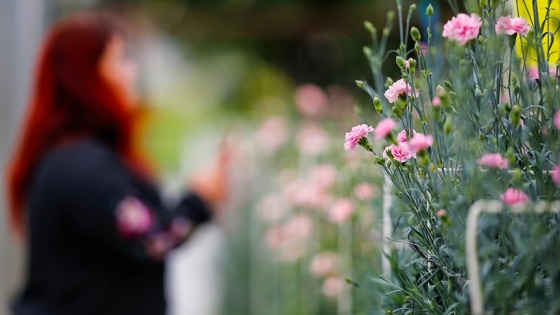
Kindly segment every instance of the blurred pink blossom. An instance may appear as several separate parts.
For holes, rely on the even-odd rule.
[[[335,298],[339,296],[342,292],[343,288],[343,279],[337,276],[332,276],[325,279],[322,290],[324,295],[331,298]]]
[[[308,123],[301,128],[297,135],[297,141],[299,149],[303,154],[313,156],[318,155],[325,152],[330,146],[331,142],[329,137],[323,128],[313,123]]]
[[[259,146],[264,153],[270,155],[275,153],[288,139],[288,123],[284,118],[280,117],[270,117],[261,123],[256,133],[256,139]]]
[[[338,262],[339,258],[337,254],[333,252],[328,251],[324,251],[314,256],[310,264],[310,270],[311,274],[318,277],[322,277],[336,273],[338,266]]]
[[[554,116],[553,121],[554,125],[557,130],[560,130],[560,110],[557,110]]]
[[[480,31],[480,27],[482,26],[482,20],[477,14],[473,13],[470,16],[464,13],[460,13],[454,17],[444,25],[442,36],[459,42],[461,45],[465,45],[469,40],[476,39]]]
[[[354,193],[358,199],[363,200],[369,200],[377,196],[379,192],[377,187],[372,185],[371,184],[366,182],[362,182],[357,185],[354,189]]]
[[[528,78],[531,79],[538,79],[539,77],[539,71],[538,67],[535,67],[533,66],[528,68]],[[554,76],[556,75],[556,68],[552,67],[550,68],[549,69],[549,75]]]
[[[521,17],[513,18],[509,15],[507,16],[503,16],[499,18],[495,26],[495,30],[497,34],[502,34],[511,35],[515,34],[526,35],[531,28],[531,27],[525,19]]]
[[[552,178],[552,179],[556,185],[560,187],[560,164],[559,164],[555,166],[554,167],[551,171],[550,174]]]
[[[393,83],[387,90],[384,94],[384,95],[388,100],[390,103],[394,103],[398,98],[400,94],[406,93],[406,94],[410,95],[412,94],[412,90],[411,86],[404,81],[404,79],[399,79],[399,80]]]
[[[447,213],[445,209],[439,209],[437,212],[437,216],[441,218],[447,215]]]
[[[272,193],[267,195],[260,199],[255,208],[258,215],[263,221],[268,222],[277,222],[283,218],[287,212],[288,208],[288,204],[282,194],[276,193]]]
[[[380,140],[386,137],[392,130],[397,124],[393,119],[389,118],[385,118],[379,122],[374,130],[375,140]]]
[[[287,236],[291,239],[303,240],[307,239],[311,236],[314,227],[313,220],[307,215],[302,214],[298,214],[291,218],[284,226],[285,231]]]
[[[284,242],[286,238],[284,230],[282,226],[276,226],[269,228],[265,233],[264,238],[264,242],[269,248],[273,249],[277,249],[281,247]]]
[[[416,133],[408,142],[408,148],[413,154],[420,151],[428,149],[433,143],[433,139],[432,135],[425,135],[420,133]]]
[[[509,165],[508,160],[504,158],[498,153],[488,153],[486,154],[485,154],[478,160],[478,164],[482,166],[486,166],[491,168],[506,169],[507,169]]]
[[[432,106],[436,108],[440,107],[441,105],[441,101],[440,97],[436,96],[432,99]]]
[[[316,185],[323,189],[329,189],[335,185],[337,181],[338,175],[338,170],[334,165],[330,164],[321,164],[314,167],[310,172],[310,180]]]
[[[407,131],[404,129],[398,133],[397,137],[397,141],[400,142],[407,142],[408,138],[407,135]],[[417,134],[417,133],[414,129],[413,132],[413,136]]]
[[[366,137],[367,137],[368,133],[369,133],[374,131],[373,127],[369,126],[365,124],[361,124],[356,126],[351,129],[351,131],[346,133],[345,138],[345,142],[344,146],[345,150],[354,150],[355,148],[358,144],[361,138]]]
[[[350,218],[354,211],[354,204],[348,199],[342,198],[337,201],[331,208],[329,212],[329,220],[333,223],[339,223],[345,221]]]
[[[410,68],[410,65],[411,61],[415,60],[411,58],[410,58],[404,61],[405,65],[406,68]]]
[[[116,214],[116,218],[119,232],[128,237],[133,237],[138,236],[148,231],[152,227],[154,223],[151,212],[147,206],[143,202],[136,198],[131,196],[128,196],[121,201],[117,206]]]
[[[328,109],[329,100],[327,96],[321,88],[316,85],[312,84],[305,84],[296,89],[295,95],[295,102],[299,111],[303,114],[309,116],[314,117],[319,116],[325,113]]]
[[[523,204],[529,201],[529,196],[521,190],[514,188],[508,188],[505,192],[505,193],[501,195],[501,200],[505,202],[508,205],[516,205]]]

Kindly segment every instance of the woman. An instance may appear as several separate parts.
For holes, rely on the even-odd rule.
[[[216,168],[193,182],[193,192],[187,194],[173,210],[165,208],[152,181],[151,175],[141,157],[133,148],[135,69],[127,54],[124,31],[113,18],[102,14],[87,14],[70,18],[56,25],[49,34],[40,56],[34,89],[19,148],[11,165],[8,180],[11,224],[16,235],[22,236],[28,242],[26,278],[24,289],[13,304],[13,312],[18,315],[37,314],[68,315],[105,314],[165,314],[163,280],[164,268],[163,259],[168,252],[186,240],[196,226],[211,219],[210,205],[222,201],[224,193],[226,153],[222,155]]]

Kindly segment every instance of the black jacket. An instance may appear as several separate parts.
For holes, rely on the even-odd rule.
[[[164,258],[167,252],[187,239],[194,227],[210,218],[210,213],[202,200],[193,194],[186,195],[175,209],[166,209],[154,185],[133,175],[115,152],[100,142],[93,140],[83,140],[54,149],[48,153],[38,166],[31,181],[28,199],[28,239],[26,281],[24,288],[13,304],[13,313],[17,315],[160,315],[165,313],[164,286]]]

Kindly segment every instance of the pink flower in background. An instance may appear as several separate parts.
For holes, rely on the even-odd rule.
[[[432,99],[432,106],[436,108],[440,107],[441,105],[441,101],[440,97],[436,96]]]
[[[311,262],[310,267],[310,271],[312,275],[319,277],[323,277],[332,274],[336,273],[338,266],[338,261],[339,259],[337,254],[329,251],[324,251],[314,257]]]
[[[354,193],[358,199],[363,200],[369,200],[377,196],[378,192],[378,188],[366,182],[362,182],[357,185],[354,189]]]
[[[261,123],[256,133],[256,139],[259,146],[263,151],[266,154],[270,155],[275,153],[288,139],[288,123],[284,118],[280,117],[270,117]]]
[[[324,295],[331,298],[335,298],[339,296],[342,292],[343,288],[343,279],[337,276],[332,276],[325,279],[322,289]]]
[[[305,84],[296,89],[295,95],[295,102],[299,111],[303,114],[309,116],[315,117],[325,113],[328,109],[329,100],[327,96],[321,88],[313,84]]]
[[[332,188],[336,184],[338,176],[338,170],[334,165],[330,164],[321,164],[314,167],[310,172],[310,181],[319,187],[326,190]]]
[[[529,196],[521,190],[513,188],[508,188],[505,192],[505,193],[501,195],[501,200],[505,202],[508,205],[513,206],[511,205],[516,205],[523,204],[529,201]]]
[[[477,38],[480,31],[480,27],[482,26],[482,21],[480,17],[476,14],[466,15],[468,14],[460,13],[454,17],[444,25],[442,36],[459,42],[461,45],[465,45],[469,41],[473,39]]]
[[[291,238],[299,240],[306,239],[312,235],[314,224],[313,226],[313,221],[309,216],[302,214],[298,214],[290,219],[284,226],[284,230],[287,236]]]
[[[412,91],[410,84],[408,84],[403,80],[405,79],[400,79],[392,84],[387,90],[384,94],[384,95],[388,100],[390,103],[394,103],[398,98],[400,94],[407,93],[405,94],[411,95]]]
[[[528,78],[531,79],[539,79],[539,71],[538,67],[535,67],[533,66],[528,68]],[[554,76],[556,75],[556,70],[554,67],[550,67],[552,68],[549,68],[549,75]]]
[[[554,125],[557,130],[560,130],[560,110],[557,110],[554,116],[553,121]]]
[[[551,170],[550,174],[552,178],[552,179],[556,185],[560,187],[560,164],[558,164]]]
[[[502,34],[511,35],[515,34],[526,35],[531,28],[531,27],[525,19],[521,17],[513,18],[509,15],[507,16],[503,16],[499,18],[495,26],[495,30],[497,34]]]
[[[404,128],[403,130],[398,133],[397,137],[397,141],[403,143],[401,142],[406,142],[408,141],[407,132]],[[417,134],[417,133],[414,129],[413,132],[413,136]]]
[[[332,207],[329,212],[329,220],[333,223],[339,223],[345,221],[350,218],[354,211],[354,206],[352,202],[348,199],[342,199],[338,200]]]
[[[393,119],[389,118],[385,118],[379,122],[374,130],[375,140],[380,140],[386,137],[392,130],[397,124]]]
[[[345,138],[345,142],[344,146],[345,150],[354,150],[355,148],[358,144],[360,139],[364,137],[367,137],[368,133],[372,132],[374,131],[373,127],[369,126],[365,124],[363,124],[353,127],[351,131],[346,133]]]
[[[504,158],[498,153],[488,153],[486,154],[485,154],[478,160],[478,164],[482,166],[486,166],[491,168],[506,169],[507,169],[509,165],[508,160]]]
[[[282,194],[277,193],[273,193],[263,197],[257,204],[255,208],[258,215],[263,221],[268,222],[277,222],[281,220],[286,214],[288,208],[288,204]]]
[[[411,58],[410,58],[404,61],[405,65],[406,68],[410,68],[410,65],[411,61],[415,60]]]
[[[406,162],[407,161],[411,158],[416,156],[411,152],[406,143],[401,143],[398,145],[391,145],[385,148],[383,153],[383,157],[387,159],[389,156],[387,155],[387,151],[390,151],[394,159],[402,163]]]
[[[447,214],[446,210],[443,209],[439,209],[437,212],[437,216],[441,218],[447,215]]]
[[[428,149],[433,143],[433,139],[432,135],[426,135],[418,133],[417,132],[408,142],[408,148],[413,154],[418,152],[424,150]]]
[[[301,128],[296,137],[299,149],[303,154],[313,156],[318,155],[325,152],[330,147],[331,141],[328,135],[323,128],[318,125],[314,123],[308,123]]]
[[[136,197],[128,196],[123,199],[117,206],[116,213],[116,217],[118,229],[125,237],[133,237],[138,236],[148,231],[152,226],[154,222],[150,210],[138,199]]]

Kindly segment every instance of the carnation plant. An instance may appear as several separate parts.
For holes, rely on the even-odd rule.
[[[371,158],[391,181],[397,201],[392,210],[394,235],[390,241],[407,246],[395,246],[385,253],[392,271],[377,277],[378,288],[383,294],[382,307],[390,314],[470,314],[469,289],[471,275],[467,273],[465,246],[465,224],[469,208],[479,199],[501,200],[510,210],[525,205],[530,213],[522,214],[509,210],[497,215],[483,215],[479,222],[477,259],[480,263],[486,312],[500,314],[558,314],[560,310],[560,266],[557,262],[560,248],[559,219],[557,215],[531,211],[534,202],[559,200],[560,178],[559,157],[560,101],[558,55],[553,39],[559,40],[558,12],[551,9],[552,1],[522,0],[514,1],[492,0],[466,1],[462,7],[455,1],[449,1],[455,15],[439,29],[426,29],[423,36],[418,28],[409,26],[416,5],[404,10],[401,0],[397,0],[397,14],[389,12],[386,27],[380,32],[369,22],[364,23],[374,42],[364,50],[372,70],[373,80],[356,81],[358,85],[370,95],[379,123],[371,124],[377,117],[363,116],[363,123],[346,133],[345,150],[353,150],[359,145],[371,154]],[[396,18],[401,45],[392,51],[387,46],[387,40]],[[381,71],[383,62],[395,62],[400,72],[391,78]],[[429,21],[435,10],[430,6],[424,13]],[[435,44],[435,37],[444,37],[440,44]]]

